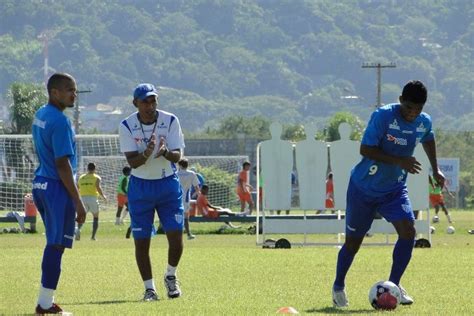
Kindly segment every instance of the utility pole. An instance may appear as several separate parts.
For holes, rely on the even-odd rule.
[[[74,110],[74,125],[75,133],[78,134],[79,134],[80,122],[80,117],[79,98],[79,94],[84,93],[89,93],[93,92],[90,90],[79,90],[75,92],[77,93],[77,95],[76,102]]]
[[[376,107],[380,107],[382,105],[381,100],[381,69],[384,68],[396,68],[396,64],[392,62],[388,64],[374,63],[364,63],[362,64],[362,68],[376,68],[377,78],[377,94]]]
[[[56,35],[57,31],[53,30],[44,30],[36,37],[42,42],[43,46],[43,53],[44,61],[43,70],[44,82],[46,86],[48,79],[49,71],[51,70],[55,71],[49,65],[49,55],[48,51],[49,41]]]

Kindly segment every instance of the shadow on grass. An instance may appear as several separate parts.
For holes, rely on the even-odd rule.
[[[63,302],[64,305],[68,305],[72,306],[77,305],[109,305],[116,304],[135,303],[143,301],[141,300],[110,300],[106,301],[91,301],[87,302],[69,303]]]
[[[348,315],[357,314],[367,314],[377,312],[376,310],[372,309],[355,310],[347,309],[343,309],[332,307],[325,307],[323,308],[317,309],[315,308],[306,310],[305,312],[308,313],[313,313],[334,314],[339,314],[344,315],[344,314]]]

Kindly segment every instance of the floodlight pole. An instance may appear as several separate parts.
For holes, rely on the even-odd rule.
[[[79,94],[84,93],[89,93],[93,92],[90,90],[79,90],[77,91],[76,92],[77,96],[75,105],[74,110],[74,125],[75,133],[78,134],[79,134],[80,122],[80,117],[79,98]]]
[[[376,68],[377,80],[377,94],[376,107],[380,107],[382,105],[381,100],[381,69],[384,68],[396,68],[396,64],[392,62],[388,64],[374,63],[364,63],[362,64],[362,68]]]

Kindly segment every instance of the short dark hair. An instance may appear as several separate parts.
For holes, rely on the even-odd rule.
[[[246,165],[250,166],[251,165],[249,161],[245,161],[242,166],[245,167]]]
[[[87,169],[89,171],[93,171],[97,168],[96,167],[95,163],[91,162],[89,164],[88,162]]]
[[[129,166],[125,166],[122,170],[122,173],[125,175],[131,172],[131,168]]]
[[[52,89],[58,89],[62,88],[65,81],[74,81],[74,78],[70,75],[66,73],[54,73],[49,79],[47,85],[47,90],[49,95],[51,93]]]
[[[208,189],[209,189],[209,186],[207,184],[203,184],[201,188],[201,190]]]
[[[409,101],[413,102],[417,104],[422,104],[426,103],[427,97],[427,90],[425,86],[421,81],[417,80],[410,80],[404,87],[402,93],[402,97],[404,101]]]
[[[184,169],[188,168],[188,159],[184,158],[183,158],[179,160],[178,163],[181,167],[186,168]]]

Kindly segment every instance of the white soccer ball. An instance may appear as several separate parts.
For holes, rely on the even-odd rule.
[[[446,230],[446,233],[449,234],[454,234],[455,232],[455,228],[452,226],[448,226]]]
[[[434,226],[430,226],[430,230],[431,234],[434,234],[436,230]]]
[[[369,301],[372,306],[376,309],[385,310],[392,310],[396,308],[399,304],[401,300],[401,293],[399,287],[392,282],[388,281],[379,281],[372,286],[369,292]]]
[[[433,223],[438,223],[439,221],[439,217],[435,215],[432,220]]]

